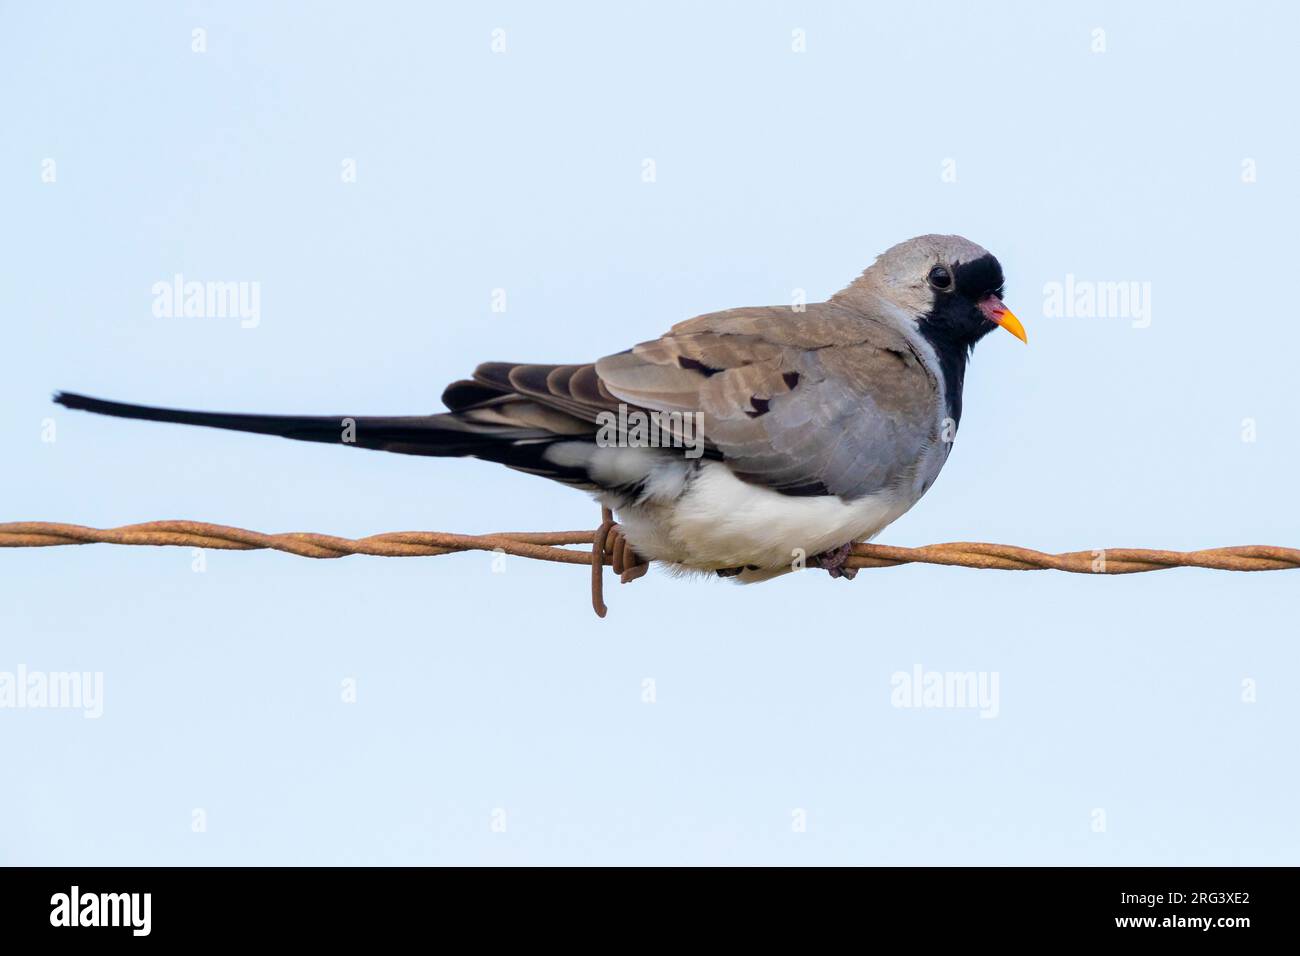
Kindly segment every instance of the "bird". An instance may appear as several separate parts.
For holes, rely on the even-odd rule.
[[[1023,325],[1004,303],[1004,274],[996,257],[960,235],[923,235],[891,246],[845,288],[819,303],[727,309],[681,321],[660,337],[586,364],[482,363],[469,378],[450,383],[441,397],[448,411],[415,416],[277,415],[196,411],[122,403],[59,391],[53,399],[64,407],[118,417],[210,427],[431,457],[476,457],[591,492],[616,520],[611,529],[616,570],[626,582],[642,575],[652,562],[679,573],[701,572],[748,584],[805,568],[824,568],[832,578],[853,579],[856,570],[847,564],[853,543],[870,540],[911,508],[931,488],[952,449],[962,415],[965,372],[975,344],[998,325],[1028,344]]]

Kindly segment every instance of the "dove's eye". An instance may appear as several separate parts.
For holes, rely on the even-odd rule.
[[[942,266],[936,266],[930,272],[928,276],[929,283],[935,288],[941,290],[946,290],[952,287],[952,277],[948,269]]]

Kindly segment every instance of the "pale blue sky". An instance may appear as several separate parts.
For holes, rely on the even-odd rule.
[[[442,386],[487,359],[583,361],[626,347],[698,312],[832,294],[892,243],[923,232],[960,232],[998,254],[1031,346],[999,333],[981,343],[967,379],[962,434],[935,489],[880,539],[900,545],[979,539],[1056,550],[1300,542],[1295,500],[1298,325],[1290,304],[1297,214],[1296,7],[1288,4],[793,4],[441,4],[0,4],[0,300],[6,368],[0,379],[0,520],[58,520],[102,526],[181,516],[277,532],[592,528],[597,508],[577,492],[480,462],[440,461],[87,416],[48,403],[59,387],[124,400],[241,411],[417,413],[436,409]],[[652,575],[609,594],[610,618],[592,617],[583,570],[514,560],[495,575],[489,555],[317,562],[271,553],[210,553],[200,575],[188,550],[95,546],[0,553],[0,669],[103,671],[105,714],[0,709],[0,861],[25,864],[447,863],[990,863],[1187,864],[1297,863],[1297,572],[1245,575],[1189,570],[1111,578],[918,567],[864,572],[850,584],[813,572],[750,588]],[[149,287],[175,275],[260,282],[262,320],[155,318]],[[1000,715],[891,707],[891,674],[922,668],[999,674]],[[1150,282],[1153,320],[1044,317],[1043,286],[1065,279]],[[191,52],[193,28],[206,28],[207,53]],[[1242,703],[1242,680],[1257,681],[1257,703]],[[357,703],[339,701],[346,678],[357,681]],[[507,291],[507,312],[490,311],[494,288]]]

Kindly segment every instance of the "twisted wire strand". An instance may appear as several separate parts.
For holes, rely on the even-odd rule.
[[[185,546],[224,550],[274,550],[316,559],[332,559],[354,554],[392,557],[415,556],[435,556],[473,550],[501,551],[523,557],[566,563],[589,564],[590,554],[556,547],[560,545],[592,543],[593,532],[512,532],[484,535],[466,535],[436,532],[392,532],[355,539],[305,532],[267,534],[228,526],[184,520],[166,520],[103,529],[48,522],[21,522],[0,524],[0,547],[37,547],[97,543],[151,546]]]
[[[1300,549],[1262,545],[1237,546],[1184,552],[1152,549],[1110,548],[1053,554],[1010,545],[967,542],[955,542],[914,548],[869,544],[855,544],[848,566],[862,568],[885,567],[908,563],[920,563],[1000,570],[1056,570],[1074,573],[1125,574],[1162,570],[1177,567],[1194,567],[1232,571],[1262,571],[1300,568]]]
[[[51,522],[0,523],[0,548],[43,547],[97,543],[145,546],[180,546],[239,551],[270,549],[313,559],[333,559],[355,554],[391,557],[437,556],[468,551],[496,551],[532,559],[592,567],[592,607],[604,618],[603,569],[612,563],[619,572],[629,556],[628,545],[617,536],[611,514],[604,510],[600,527],[593,531],[515,532],[475,535],[420,531],[382,533],[356,539],[306,532],[268,534],[217,524],[180,520],[156,521],[105,529]],[[1152,549],[1112,548],[1052,554],[1009,545],[969,542],[954,542],[913,548],[874,544],[856,544],[846,566],[864,569],[915,563],[999,570],[1046,570],[1109,575],[1147,572],[1179,567],[1194,567],[1231,571],[1264,571],[1300,568],[1300,549],[1262,545],[1237,546],[1184,552]],[[622,575],[625,582],[640,574],[634,572]]]

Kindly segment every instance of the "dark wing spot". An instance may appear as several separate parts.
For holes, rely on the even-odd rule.
[[[784,372],[782,377],[788,389],[793,390],[797,385],[800,380],[800,374],[797,372]]]
[[[768,412],[770,404],[770,399],[766,399],[756,396],[752,396],[750,400],[751,405],[754,410],[746,412],[747,416],[752,418],[756,418]]]
[[[723,370],[708,366],[698,360],[684,356],[678,356],[678,363],[680,368],[698,371],[706,377],[710,377],[718,373]]]

